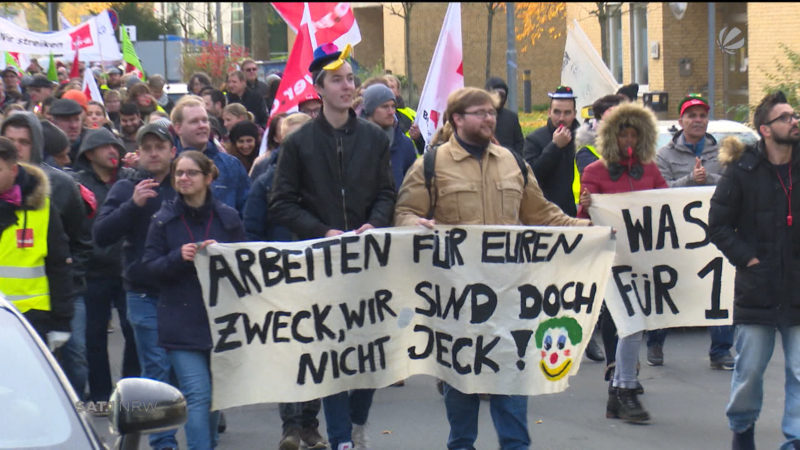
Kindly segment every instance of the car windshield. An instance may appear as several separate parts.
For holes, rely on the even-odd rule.
[[[88,448],[91,444],[68,396],[47,360],[26,329],[15,315],[4,308],[0,308],[0,361],[4,361],[0,374],[0,448],[28,449],[73,448]]]

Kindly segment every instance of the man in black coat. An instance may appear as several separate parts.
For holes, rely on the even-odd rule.
[[[269,213],[277,223],[286,227],[301,239],[338,236],[350,230],[360,233],[372,228],[391,226],[394,211],[395,193],[390,166],[389,138],[378,126],[356,116],[351,106],[355,94],[354,75],[351,65],[346,61],[349,45],[341,52],[332,44],[324,44],[314,51],[315,58],[309,68],[316,90],[323,102],[322,113],[315,119],[306,123],[283,142],[269,204]],[[374,389],[360,389],[331,395],[323,399],[331,449],[350,448],[359,444],[359,435],[363,437],[365,423],[351,424],[351,402],[354,414],[366,418]],[[305,410],[303,423],[294,424],[285,413],[285,404],[281,404],[281,413],[285,428],[280,448],[294,448],[301,438],[311,447],[308,435],[317,431],[316,410]]]
[[[580,124],[576,117],[575,94],[569,86],[559,86],[556,91],[548,94],[551,99],[546,126],[539,128],[527,136],[524,143],[523,156],[530,165],[545,196],[548,200],[558,205],[567,215],[574,216],[578,213],[572,190],[572,184],[574,179],[575,133]]]
[[[267,122],[267,111],[264,98],[254,91],[247,87],[245,76],[243,72],[237,70],[228,74],[226,85],[227,104],[240,103],[250,112],[254,115],[255,123],[264,128]]]
[[[786,405],[782,425],[785,441],[781,448],[797,448],[800,444],[800,321],[800,224],[796,215],[800,212],[800,195],[792,196],[792,178],[800,179],[800,116],[793,109],[781,91],[766,95],[755,110],[753,124],[762,138],[758,143],[747,147],[736,139],[725,139],[718,160],[726,166],[711,201],[709,216],[709,238],[736,268],[733,315],[736,355],[730,399],[726,411],[733,437],[733,449],[754,449],[754,424],[761,410],[763,395],[763,376],[773,351],[776,331],[780,331],[786,369],[785,398]]]
[[[505,147],[522,157],[524,139],[518,117],[517,113],[510,110],[504,107],[507,97],[508,91],[508,87],[504,80],[497,77],[493,77],[486,81],[486,90],[497,94],[500,98],[500,102],[497,107],[498,112],[496,122],[495,137],[501,146]]]

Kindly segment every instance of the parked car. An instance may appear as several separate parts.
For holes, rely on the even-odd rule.
[[[719,144],[725,137],[734,136],[747,145],[757,142],[759,137],[755,130],[745,125],[735,121],[727,120],[710,120],[707,132],[713,135]],[[680,130],[680,126],[677,120],[659,120],[658,127],[657,149],[667,145],[676,133]]]
[[[106,444],[94,424],[97,417],[86,404],[81,402],[48,348],[24,317],[0,295],[0,359],[3,363],[0,378],[0,448],[27,449],[101,449],[112,448],[128,450],[138,448],[141,434],[176,428],[186,421],[186,402],[179,390],[165,383],[141,378],[127,378],[119,381],[108,404],[109,419],[117,441],[110,446]]]
[[[188,93],[187,83],[168,83],[164,88],[164,90],[167,94],[170,99],[175,103],[183,96]]]

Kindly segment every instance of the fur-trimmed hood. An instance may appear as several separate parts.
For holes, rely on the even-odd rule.
[[[747,146],[744,143],[734,136],[730,136],[722,140],[717,159],[722,166],[727,166],[738,161],[746,149]]]
[[[597,136],[597,145],[606,164],[619,162],[623,157],[617,143],[617,136],[622,126],[630,126],[636,129],[639,135],[637,145],[634,151],[634,158],[643,164],[651,163],[655,158],[656,153],[657,131],[656,117],[649,109],[634,103],[622,103],[616,107],[601,121]]]
[[[22,162],[18,162],[20,170],[16,181],[20,184],[23,196],[23,206],[27,209],[37,210],[44,206],[46,198],[50,196],[50,184],[47,176],[41,168]]]

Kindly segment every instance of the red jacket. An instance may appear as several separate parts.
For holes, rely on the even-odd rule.
[[[628,170],[627,164],[620,164],[623,172],[616,180],[612,180],[610,171],[601,159],[592,163],[585,168],[581,180],[581,187],[587,189],[590,193],[605,194],[628,192],[668,187],[656,164],[653,162],[639,166],[643,169],[643,174],[637,179],[631,176]],[[578,217],[589,218],[588,212],[580,205],[578,212]],[[638,164],[634,164],[634,173]]]

